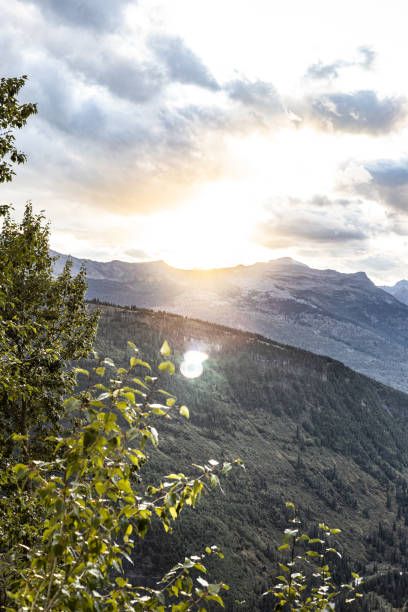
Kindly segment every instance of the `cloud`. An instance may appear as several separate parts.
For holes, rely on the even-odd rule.
[[[325,64],[321,62],[318,62],[309,66],[306,75],[308,78],[317,80],[324,79],[331,79],[338,78],[339,74],[339,69],[344,66],[344,62],[340,61],[335,62],[330,64]]]
[[[157,142],[158,135],[151,130],[146,119],[146,112],[141,109],[121,104],[113,100],[108,96],[104,96],[91,87],[78,86],[78,80],[66,66],[49,56],[40,63],[32,65],[30,72],[32,75],[27,84],[24,96],[38,103],[39,115],[35,118],[70,138],[66,142],[66,151],[67,155],[79,145],[83,153],[90,148],[98,147],[101,155],[101,145],[110,148],[111,152],[137,147],[143,151]]]
[[[219,89],[218,84],[200,59],[184,43],[180,38],[162,35],[140,40],[137,52],[127,46],[126,51],[115,48],[102,25],[114,24],[121,25],[121,9],[126,2],[101,3],[109,7],[99,13],[93,3],[88,0],[80,3],[82,12],[91,12],[95,9],[96,13],[101,20],[101,31],[96,39],[95,31],[84,31],[82,27],[82,18],[74,19],[64,19],[65,11],[68,6],[68,16],[76,16],[78,11],[69,2],[59,4],[46,0],[41,0],[40,4],[43,9],[45,18],[60,16],[59,25],[65,26],[59,28],[54,26],[52,30],[43,31],[42,42],[48,58],[54,58],[71,71],[77,81],[77,86],[94,84],[106,88],[110,94],[137,104],[149,103],[165,90],[166,86],[174,82],[185,84],[194,84],[215,91]],[[92,19],[86,18],[85,24],[92,25]],[[74,37],[75,45],[71,44]]]
[[[58,2],[54,0],[21,0],[39,8],[43,13],[45,17],[50,18],[58,23],[65,23],[75,27],[90,29],[97,31],[111,31],[117,28],[122,22],[122,10],[125,5],[129,3],[129,0],[117,0],[105,2],[100,0],[65,0]]]
[[[101,89],[95,92],[100,98],[107,94],[137,104],[144,104],[153,100],[162,92],[168,81],[164,68],[156,61],[151,60],[148,49],[140,42],[140,48],[136,50],[131,46],[122,47],[113,43],[114,38],[103,32],[97,35],[92,31],[85,31],[74,25],[52,26],[50,29],[48,22],[40,18],[33,28],[42,30],[40,38],[32,34],[35,49],[30,49],[31,53],[24,60],[35,71],[50,62],[54,62],[63,76],[69,73],[73,87],[78,90],[96,86]],[[38,38],[42,41],[39,46],[34,43]],[[24,56],[20,50],[20,57]],[[75,44],[71,43],[75,38]]]
[[[376,54],[372,48],[367,46],[361,46],[358,50],[361,56],[361,61],[359,62],[361,66],[362,67],[366,69],[371,69],[372,68],[376,58]]]
[[[386,271],[391,270],[397,267],[397,263],[394,258],[387,257],[382,255],[373,255],[360,260],[357,264],[363,269],[367,269],[377,271]]]
[[[367,197],[376,200],[388,208],[404,214],[408,214],[408,160],[393,161],[391,160],[379,160],[373,163],[368,163],[364,166],[370,177],[369,181],[355,185],[355,189]],[[399,222],[394,229],[397,233],[401,232],[397,229],[402,226]]]
[[[182,39],[176,36],[161,35],[157,35],[150,38],[149,46],[156,55],[159,60],[165,64],[169,75],[169,79],[184,84],[190,84],[205,88],[217,92],[220,88],[217,82],[202,61],[191,49],[187,47]]]
[[[224,84],[218,82],[204,63],[178,36],[160,34],[151,36],[142,31],[136,46],[124,28],[114,31],[120,26],[126,2],[98,3],[88,0],[59,3],[48,0],[39,0],[33,4],[40,10],[25,10],[24,24],[20,26],[18,10],[12,26],[5,27],[0,64],[13,67],[17,74],[29,73],[30,77],[24,92],[28,99],[38,102],[39,113],[22,136],[22,147],[30,156],[30,171],[37,188],[54,195],[56,201],[72,201],[94,212],[99,209],[119,215],[148,214],[177,207],[195,194],[197,187],[236,170],[226,163],[224,154],[231,136],[243,139],[260,129],[265,135],[290,123],[284,102],[271,82],[242,76]],[[303,231],[316,243],[362,239],[355,229],[321,223],[314,228],[306,222]],[[319,125],[340,120],[346,110],[337,102],[335,118],[325,116],[321,107],[308,108],[310,120]],[[306,205],[320,210],[347,205],[347,201],[333,200],[317,195]],[[300,229],[294,234],[294,224],[285,227],[282,221],[280,226],[288,239],[301,238]],[[123,44],[114,46],[118,32],[124,32]],[[185,85],[194,85],[201,90],[193,89]],[[20,40],[26,41],[23,49]]]
[[[137,260],[150,260],[152,255],[141,249],[129,248],[124,251],[124,255],[128,256]]]
[[[346,207],[356,203],[355,201],[345,198],[329,198],[328,196],[320,194],[316,194],[311,198],[307,201],[307,205],[312,207],[323,208],[327,209],[336,206]]]
[[[4,27],[0,44],[0,69],[4,75],[28,74],[29,78],[21,99],[38,102],[39,113],[18,136],[20,147],[29,155],[25,176],[35,180],[35,192],[52,193],[57,201],[71,200],[94,209],[102,208],[123,215],[152,212],[172,208],[193,192],[200,183],[216,179],[223,164],[222,146],[218,143],[216,156],[213,133],[225,129],[226,114],[214,104],[207,107],[187,104],[181,99],[178,106],[167,96],[166,87],[171,83],[170,74],[158,55],[152,63],[148,40],[139,58],[131,46],[128,58],[123,51],[112,48],[112,37],[82,29],[73,21],[50,25],[48,12],[24,11],[24,23],[16,17]],[[190,68],[196,66],[195,78],[210,87],[215,87],[204,68],[186,46],[177,45],[186,63],[190,56]],[[185,82],[194,77],[187,71]],[[27,40],[23,49],[20,43],[22,39]]]
[[[406,102],[404,98],[389,97],[379,98],[373,90],[362,90],[351,93],[330,93],[307,100],[306,116],[318,129],[341,132],[360,133],[366,133],[372,135],[378,135],[385,134],[398,128],[406,117]]]
[[[107,88],[112,95],[139,104],[143,104],[152,100],[162,91],[165,84],[165,77],[162,70],[158,66],[146,61],[138,61],[132,57],[124,57],[111,50],[101,49],[94,50],[92,54],[67,57],[66,62],[70,69],[89,84],[98,84]]]
[[[379,186],[392,187],[400,187],[408,184],[408,160],[393,161],[385,159],[366,164],[365,167],[371,176],[374,183]]]
[[[339,59],[331,63],[326,64],[320,61],[309,66],[306,73],[306,77],[313,80],[333,80],[339,77],[341,70],[348,68],[361,68],[368,70],[372,68],[376,57],[376,54],[372,48],[367,46],[362,46],[357,49],[358,55],[354,60],[350,61]]]
[[[75,95],[75,88],[69,76],[55,66],[53,62],[45,61],[42,66],[37,68],[35,78],[30,81],[30,92],[38,104],[40,113],[40,118],[48,124],[73,136],[80,136],[86,139],[103,137],[106,133],[106,123],[107,119],[100,101],[92,97],[85,99]]]
[[[399,214],[404,214],[408,213],[408,159],[395,160],[387,159],[378,160],[361,164],[362,171],[360,180],[353,180],[344,186],[352,192],[357,193],[365,197],[376,201],[384,206],[389,210],[394,211]],[[400,228],[403,227],[399,221],[395,221],[391,229],[396,233],[401,233]],[[401,232],[406,235],[405,229]],[[347,177],[347,168],[345,174]]]
[[[284,108],[282,102],[276,89],[271,83],[259,80],[253,81],[246,79],[237,79],[227,84],[225,88],[230,98],[235,101],[239,102],[247,108],[260,113],[264,116],[274,116],[284,113]]]
[[[360,242],[366,240],[370,234],[355,223],[342,219],[334,219],[330,216],[312,215],[305,210],[299,212],[295,215],[285,214],[285,216],[278,214],[258,226],[255,237],[257,243],[272,249],[300,246],[313,243],[323,245],[343,244],[353,242]]]

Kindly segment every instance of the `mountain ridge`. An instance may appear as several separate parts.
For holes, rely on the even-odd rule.
[[[392,295],[397,299],[408,306],[408,280],[402,279],[396,283],[392,286],[382,286],[381,288]]]
[[[331,270],[318,270],[286,258],[251,265],[211,270],[184,270],[173,268],[161,261],[136,264],[121,262],[86,262],[88,283],[87,297],[126,306],[135,306],[171,312],[260,334],[274,340],[332,357],[367,375],[401,390],[408,390],[408,306],[374,284],[364,272],[346,274]],[[58,274],[67,258],[63,256],[54,269]],[[78,271],[82,260],[73,259],[73,272]]]

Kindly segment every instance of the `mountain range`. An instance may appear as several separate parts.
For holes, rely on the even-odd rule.
[[[408,280],[400,280],[395,285],[391,286],[382,286],[381,288],[392,295],[397,299],[403,303],[408,304]]]
[[[253,265],[205,271],[175,269],[160,261],[143,263],[101,262],[72,258],[74,272],[78,272],[82,263],[86,266],[88,283],[87,299],[94,299],[124,306],[132,305],[175,313],[261,334],[271,339],[335,358],[356,370],[401,390],[408,391],[408,306],[391,294],[390,287],[386,290],[376,286],[364,272],[345,274],[332,270],[317,270],[288,258]],[[55,265],[56,275],[61,271],[68,256],[60,255]]]

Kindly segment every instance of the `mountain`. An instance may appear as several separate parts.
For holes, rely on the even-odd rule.
[[[116,261],[104,263],[73,258],[73,271],[78,271],[82,262],[86,265],[88,280],[87,299],[97,299],[121,305],[133,305],[176,313],[262,334],[266,337],[338,359],[354,369],[401,390],[408,390],[408,306],[372,283],[364,273],[344,274],[331,270],[317,270],[287,258],[246,266],[206,271],[174,269],[163,262],[131,263]],[[60,256],[55,268],[57,274],[66,260],[66,256]]]
[[[209,493],[197,510],[187,509],[176,523],[173,536],[154,529],[140,545],[134,568],[127,571],[153,583],[155,578],[187,554],[200,553],[206,545],[218,544],[226,558],[211,568],[210,580],[222,579],[230,585],[226,609],[247,611],[272,610],[271,603],[259,597],[274,580],[278,558],[284,562],[284,553],[277,552],[288,517],[285,501],[291,500],[298,508],[304,529],[316,537],[314,527],[320,520],[343,531],[334,544],[342,551],[342,559],[334,560],[337,580],[348,581],[350,569],[359,571],[365,580],[364,589],[370,593],[355,610],[384,610],[401,609],[408,594],[408,396],[359,374],[335,360],[275,342],[261,336],[161,312],[101,305],[102,312],[96,344],[100,357],[111,356],[118,367],[128,365],[127,340],[135,341],[143,358],[153,365],[158,363],[158,351],[165,338],[171,344],[178,373],[184,351],[194,349],[205,351],[209,357],[200,378],[187,379],[178,374],[160,383],[190,407],[190,420],[157,418],[160,444],[158,451],[148,449],[150,459],[142,476],[146,483],[157,482],[158,475],[175,472],[194,473],[193,463],[241,457],[247,469],[234,471],[222,483],[225,495],[218,490]],[[241,607],[234,603],[235,599],[247,601]]]
[[[393,296],[404,304],[408,304],[408,280],[402,280],[397,282],[394,286],[386,286],[380,287],[384,290]]]

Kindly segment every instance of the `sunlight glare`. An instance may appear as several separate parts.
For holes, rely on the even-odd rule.
[[[195,350],[190,350],[185,353],[183,357],[183,361],[180,367],[180,371],[182,375],[188,378],[197,378],[202,374],[203,370],[203,362],[208,359],[208,355],[203,352]]]
[[[204,185],[199,194],[185,207],[166,216],[166,223],[160,222],[156,223],[156,236],[161,230],[163,235],[162,244],[167,246],[167,254],[164,258],[170,265],[181,268],[193,268],[208,269],[216,267],[225,267],[236,264],[241,259],[251,258],[254,245],[249,244],[251,231],[254,221],[253,212],[248,205],[248,194],[244,193],[241,185],[237,187],[226,180]]]

